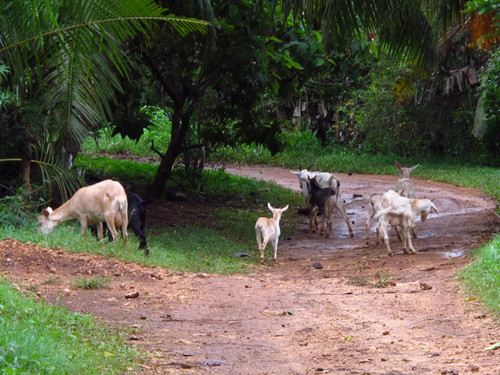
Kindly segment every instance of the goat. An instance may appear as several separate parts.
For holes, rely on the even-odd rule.
[[[382,195],[380,194],[374,194],[364,199],[367,201],[367,217],[365,229],[366,233],[366,244],[369,244],[370,232],[370,228],[371,220],[373,219],[377,212],[383,209],[382,204]],[[399,237],[399,232],[398,235]]]
[[[331,188],[336,191],[337,198],[340,197],[340,180],[331,173],[325,172],[314,172],[307,169],[301,169],[298,171],[289,171],[293,174],[297,175],[302,195],[303,195],[306,204],[310,209],[310,202],[309,179],[315,177],[317,183],[320,188]]]
[[[272,218],[263,217],[259,217],[256,222],[255,226],[256,238],[259,250],[260,250],[260,263],[264,263],[264,251],[266,247],[268,242],[271,241],[274,253],[273,254],[273,258],[274,262],[277,262],[277,252],[279,237],[281,233],[279,224],[282,214],[288,209],[289,205],[285,207],[280,209],[274,208],[268,202],[267,207],[271,212],[273,216]]]
[[[395,161],[396,167],[398,168],[400,177],[395,186],[393,190],[402,196],[407,198],[416,199],[417,197],[412,183],[410,177],[411,172],[417,168],[420,165],[418,164],[412,167],[402,167],[398,161]],[[416,234],[413,235],[416,236]]]
[[[147,240],[145,231],[146,217],[146,207],[153,202],[151,199],[144,201],[137,193],[126,191],[128,206],[128,225],[127,229],[131,229],[138,238],[140,243],[139,245],[139,249],[144,249],[146,257],[149,255],[149,250],[147,246]],[[97,236],[97,226],[93,224],[89,226],[93,235]],[[119,227],[121,222],[115,222],[115,227]],[[111,234],[108,230],[108,235],[111,242],[112,239]]]
[[[126,243],[128,239],[127,227],[128,223],[127,206],[128,208],[127,197],[124,188],[119,182],[111,180],[106,180],[95,184],[81,188],[65,203],[55,210],[49,207],[43,210],[38,220],[40,234],[48,235],[62,222],[75,219],[79,220],[82,228],[82,237],[86,236],[88,225],[96,224],[97,228],[98,238],[102,240],[104,236],[103,229],[103,221],[105,221],[111,233],[113,240],[116,240],[118,235],[115,224],[122,227],[122,235]]]
[[[387,230],[389,224],[395,228],[399,238],[403,240],[405,248],[404,252],[416,253],[411,241],[410,230],[414,228],[416,218],[420,215],[422,221],[425,221],[431,212],[439,213],[436,207],[432,201],[428,199],[410,199],[402,196],[391,190],[382,195],[382,200],[379,207],[379,211],[375,214],[375,218],[379,218],[379,224],[377,230],[377,244],[380,238],[385,242],[387,250],[389,256],[393,256],[390,248]]]
[[[329,237],[332,229],[334,212],[334,208],[337,208],[343,217],[348,227],[350,237],[354,237],[354,233],[351,224],[343,206],[342,200],[337,197],[339,197],[338,190],[337,191],[331,187],[321,188],[320,184],[317,181],[318,176],[308,179],[308,184],[309,190],[311,211],[310,218],[310,228],[314,233],[317,229],[317,217],[318,213],[322,214],[322,223],[320,231],[320,234],[325,233],[325,237]],[[326,220],[327,226],[326,233],[324,230],[324,224]]]

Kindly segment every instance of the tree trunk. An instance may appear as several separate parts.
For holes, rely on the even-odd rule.
[[[21,172],[21,177],[22,185],[23,189],[27,192],[31,192],[31,182],[30,178],[31,172],[32,150],[32,146],[31,127],[29,122],[23,122],[23,147],[22,151]]]
[[[181,154],[183,145],[185,143],[187,131],[189,127],[189,119],[188,115],[181,116],[181,114],[177,109],[172,117],[171,140],[165,155],[161,155],[161,161],[151,186],[149,187],[148,196],[155,199],[161,198],[166,183],[172,174],[172,168],[175,162],[175,159]]]

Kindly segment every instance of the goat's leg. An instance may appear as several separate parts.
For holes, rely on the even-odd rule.
[[[352,237],[354,236],[354,232],[349,219],[344,208],[343,203],[341,197],[338,198],[336,202],[336,206],[340,213],[344,219],[348,227],[350,237]]]
[[[317,208],[313,208],[310,215],[310,228],[312,232],[316,232],[317,228]]]
[[[277,238],[272,241],[273,251],[273,260],[276,264],[277,262],[277,252],[279,239]]]
[[[407,229],[407,235],[406,233],[407,238],[408,246],[410,253],[411,254],[416,254],[417,252],[414,248],[412,244],[410,230],[410,228]],[[414,229],[413,227],[412,229]]]
[[[80,221],[82,232],[82,237],[86,237],[88,227],[88,223],[86,218],[81,218]],[[101,237],[102,235],[102,222],[101,224]],[[99,226],[97,226],[98,234],[99,236]],[[102,239],[102,238],[103,237],[99,238]]]
[[[417,234],[415,226],[414,228],[413,226],[412,231],[413,238],[417,238]]]
[[[264,262],[264,252],[267,245],[268,240],[265,240],[261,243],[260,248],[260,263],[263,264]]]
[[[324,208],[323,210],[321,220],[321,227],[319,233],[321,235],[323,235],[325,232],[325,227],[326,213]]]
[[[388,224],[387,221],[381,218],[379,222],[378,229],[378,238],[382,239],[382,242],[385,243],[388,256],[392,256],[393,255],[389,244],[389,238],[387,228]]]
[[[125,247],[128,241],[128,233],[127,229],[128,225],[128,218],[127,209],[125,206],[125,210],[121,212],[122,220],[122,227],[121,225],[122,231],[122,236],[124,241],[124,245]]]
[[[332,210],[328,215],[327,230],[325,236],[325,238],[328,238],[330,235],[332,231],[333,221],[334,215]]]
[[[397,236],[400,241],[404,241],[404,239],[402,235],[401,234],[402,229],[401,228],[401,227],[397,225],[393,227],[397,235]]]
[[[367,207],[367,211],[366,230],[366,244],[369,244],[370,234],[370,224],[372,219],[374,215],[374,211],[370,202]]]
[[[105,216],[105,220],[112,237],[113,241],[117,241],[116,240],[118,236],[117,231],[115,225],[115,213],[111,212],[106,212],[104,216]],[[99,232],[99,225],[98,227],[98,234]],[[102,226],[102,223],[99,224]]]

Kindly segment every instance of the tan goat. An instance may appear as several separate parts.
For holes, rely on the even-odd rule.
[[[122,234],[124,241],[128,240],[127,228],[128,224],[127,208],[128,204],[127,200],[127,196],[123,187],[120,183],[112,180],[106,180],[80,189],[65,203],[55,210],[49,207],[43,210],[38,220],[40,234],[48,235],[62,222],[75,219],[80,221],[82,229],[82,237],[86,236],[88,226],[94,224],[97,226],[98,238],[103,240],[103,222],[105,221],[111,233],[113,240],[116,240],[118,235],[115,224],[122,227]]]
[[[272,218],[263,217],[259,217],[255,225],[256,238],[259,250],[260,250],[260,263],[264,263],[264,251],[266,247],[268,242],[271,241],[274,253],[273,254],[273,259],[276,263],[277,259],[277,252],[278,244],[280,233],[280,228],[279,223],[283,212],[287,210],[289,206],[280,209],[274,208],[268,202],[267,207],[271,212],[273,216]]]

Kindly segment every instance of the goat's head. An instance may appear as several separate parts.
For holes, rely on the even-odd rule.
[[[51,233],[54,230],[58,223],[56,220],[51,220],[49,215],[53,212],[52,208],[48,207],[47,209],[42,210],[42,212],[38,219],[38,224],[39,226],[38,231],[40,234],[47,235]]]
[[[286,206],[282,208],[273,208],[269,202],[268,202],[267,206],[273,215],[273,217],[274,219],[279,221],[282,214],[284,212],[289,208],[289,205]]]
[[[399,176],[402,178],[410,178],[410,175],[412,171],[416,169],[419,165],[419,162],[418,164],[411,167],[402,167],[400,163],[397,161],[395,161],[395,164],[399,171]]]

